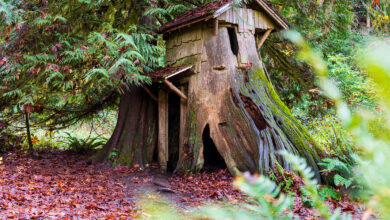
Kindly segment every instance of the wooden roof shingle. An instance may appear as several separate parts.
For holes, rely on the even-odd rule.
[[[192,10],[188,11],[181,15],[177,17],[173,20],[161,26],[158,33],[164,34],[181,28],[187,25],[193,24],[202,21],[217,17],[222,14],[219,10],[225,8],[229,8],[235,4],[232,0],[219,0],[207,4],[201,7],[196,8]],[[286,29],[290,26],[286,19],[282,17],[268,1],[264,0],[254,0],[253,2],[263,9],[282,29]]]

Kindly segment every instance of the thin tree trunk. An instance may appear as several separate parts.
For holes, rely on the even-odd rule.
[[[28,150],[30,154],[33,154],[34,150],[33,147],[33,143],[31,137],[30,127],[29,118],[29,113],[26,112],[25,115],[26,132],[27,133],[28,145],[29,146]]]

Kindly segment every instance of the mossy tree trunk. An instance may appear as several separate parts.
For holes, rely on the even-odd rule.
[[[240,53],[236,54],[232,51],[227,28],[220,28],[219,33],[216,37],[212,28],[206,29],[203,34],[203,51],[202,59],[196,65],[200,65],[200,71],[190,77],[186,91],[189,100],[180,103],[180,127],[175,132],[180,135],[178,146],[178,157],[174,163],[176,172],[200,171],[204,164],[209,145],[205,143],[205,135],[211,140],[231,173],[236,174],[241,171],[259,172],[263,173],[274,168],[277,163],[290,170],[289,163],[278,155],[278,151],[285,150],[304,157],[313,168],[318,179],[321,179],[317,165],[319,161],[319,150],[304,127],[292,116],[288,108],[282,103],[269,82],[257,53],[256,43],[254,36],[247,33],[236,34]],[[140,87],[134,87],[121,98],[118,120],[116,127],[111,138],[102,151],[97,154],[94,159],[103,160],[115,149],[119,154],[119,162],[128,165],[138,164],[142,166],[153,161],[154,152],[157,146],[158,133],[157,128],[157,103]]]
[[[209,146],[205,145],[204,131],[210,132],[210,136],[219,153],[223,158],[229,171],[234,174],[243,171],[259,172],[263,173],[274,168],[277,163],[290,170],[290,164],[277,153],[281,150],[285,150],[301,156],[307,159],[309,165],[313,167],[318,179],[321,179],[317,165],[319,161],[319,151],[306,130],[291,114],[288,108],[282,103],[272,87],[265,73],[257,52],[255,37],[249,33],[236,33],[237,42],[239,49],[238,55],[235,50],[235,45],[231,42],[232,38],[227,28],[220,28],[218,36],[214,36],[213,28],[203,28],[203,46],[204,50],[200,64],[199,73],[191,77],[188,86],[188,112],[184,123],[185,129],[184,137],[180,145],[180,157],[176,171],[198,171],[202,168],[206,158],[204,154]]]

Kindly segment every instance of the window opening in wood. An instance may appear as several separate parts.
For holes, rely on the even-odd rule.
[[[239,51],[239,47],[238,43],[237,34],[235,28],[228,28],[228,32],[231,48],[232,51],[235,56],[237,56]]]

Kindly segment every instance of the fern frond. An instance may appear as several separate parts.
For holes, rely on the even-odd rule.
[[[304,158],[294,155],[286,151],[281,151],[280,154],[288,161],[292,164],[295,170],[299,172],[303,179],[305,183],[306,184],[302,187],[305,192],[309,194],[309,195],[312,199],[314,203],[315,209],[316,207],[323,218],[329,219],[330,215],[330,211],[328,206],[324,205],[322,200],[318,193],[317,187],[317,181],[314,177],[315,175],[311,167],[307,165],[307,163]]]
[[[126,46],[130,46],[137,50],[138,50],[138,48],[134,41],[133,37],[130,35],[126,35],[128,34],[120,33],[122,34],[118,34],[115,40],[118,41],[120,46],[122,47]]]
[[[324,158],[321,163],[318,164],[327,168],[323,170],[326,171],[330,171],[328,172],[337,171],[346,174],[350,175],[351,173],[351,166],[348,164],[343,162],[336,158]]]
[[[97,76],[97,75],[101,75],[105,77],[105,78],[109,78],[109,74],[107,70],[102,68],[96,68],[91,70],[86,74],[85,79],[88,80],[89,80]]]
[[[300,189],[304,194],[308,194],[311,198],[314,204],[314,208],[318,209],[319,213],[323,218],[328,219],[351,219],[351,215],[340,215],[340,211],[338,208],[332,215],[329,208],[324,202],[321,198],[318,192],[317,180],[314,177],[315,175],[311,167],[307,165],[307,163],[305,159],[298,156],[292,154],[286,151],[281,151],[280,154],[288,160],[293,165],[294,169],[300,173],[302,177],[306,184]]]
[[[0,0],[0,24],[3,23],[6,25],[10,25],[17,22],[21,19],[19,15],[19,14],[22,10],[21,9],[17,9],[17,3],[16,3],[12,1],[8,1]]]

